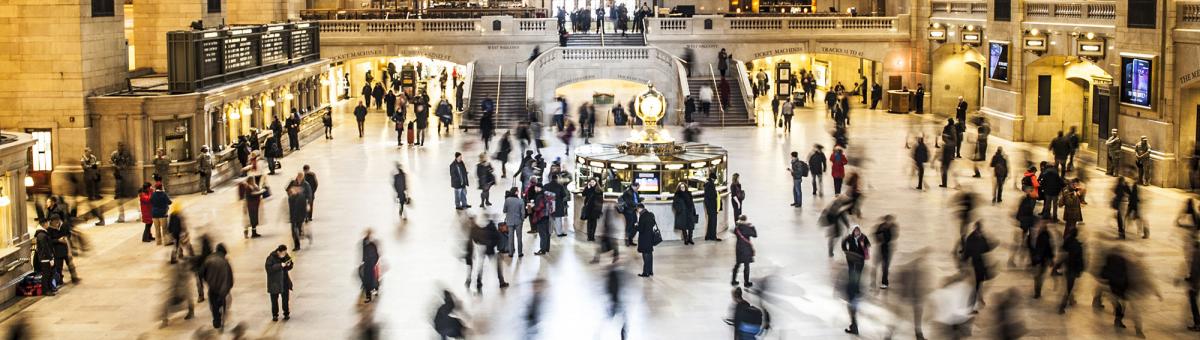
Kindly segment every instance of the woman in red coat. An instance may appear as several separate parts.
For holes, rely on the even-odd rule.
[[[142,242],[151,242],[155,240],[151,234],[152,218],[150,198],[152,193],[151,184],[149,183],[143,183],[142,188],[138,191],[138,195],[140,206],[141,219],[145,226],[142,238]]]
[[[836,195],[840,194],[845,174],[845,165],[849,162],[842,147],[835,147],[829,159],[830,163],[831,173],[834,182],[835,194]]]

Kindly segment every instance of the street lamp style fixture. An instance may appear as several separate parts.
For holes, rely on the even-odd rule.
[[[1092,32],[1087,32],[1087,33],[1076,36],[1076,54],[1081,57],[1096,60],[1104,58],[1106,50],[1106,43],[1105,38],[1098,35]]]
[[[932,41],[941,42],[946,41],[947,37],[947,28],[940,23],[936,23],[932,23],[928,30],[928,39]]]
[[[1035,54],[1040,56],[1046,52],[1048,43],[1047,38],[1047,34],[1035,28],[1035,29],[1026,30],[1023,39],[1023,46],[1024,50],[1035,53]]]
[[[974,46],[980,46],[982,39],[982,28],[974,25],[967,25],[962,29],[961,34],[961,42],[964,44]]]

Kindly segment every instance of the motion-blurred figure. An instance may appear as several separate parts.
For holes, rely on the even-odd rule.
[[[1020,295],[1016,288],[1011,288],[1001,295],[1000,300],[996,308],[996,326],[994,329],[994,339],[1005,340],[1019,339],[1024,336],[1027,331],[1021,318],[1021,312],[1018,303],[1019,303]]]
[[[769,317],[764,310],[754,306],[744,299],[742,288],[735,287],[732,292],[733,305],[731,318],[725,321],[734,327],[734,340],[755,340],[769,328]]]
[[[232,269],[225,257],[227,252],[224,244],[217,244],[213,254],[209,255],[202,266],[201,275],[204,279],[208,287],[208,300],[213,320],[213,327],[217,329],[223,329],[225,317],[230,304],[228,298],[234,282]]]
[[[406,219],[407,217],[405,213],[405,206],[409,205],[410,203],[407,190],[407,176],[402,166],[398,162],[396,165],[396,170],[392,177],[392,183],[395,191],[400,219]]]
[[[897,226],[893,215],[888,214],[881,218],[881,223],[877,225],[873,235],[879,247],[879,269],[881,274],[880,285],[880,289],[889,289],[889,273],[894,249],[892,243],[898,236]]]
[[[1192,318],[1192,325],[1187,328],[1195,332],[1200,332],[1200,306],[1198,306],[1198,295],[1200,295],[1200,242],[1194,239],[1189,239],[1191,244],[1187,259],[1188,267],[1187,275],[1185,279],[1187,290],[1187,297]]]
[[[1034,291],[1033,298],[1036,299],[1040,298],[1046,271],[1052,266],[1054,258],[1054,251],[1053,242],[1046,221],[1038,222],[1034,235],[1033,246],[1031,250],[1032,269],[1034,273]]]
[[[34,339],[34,335],[35,333],[31,323],[26,316],[18,314],[9,328],[8,333],[5,339],[10,340],[27,340]]]
[[[591,263],[598,263],[601,255],[610,252],[612,253],[612,263],[617,263],[619,256],[618,237],[613,235],[615,231],[613,226],[617,219],[616,215],[618,214],[612,206],[605,206],[603,216],[600,222],[600,232],[598,236],[598,241],[596,251]]]
[[[458,308],[453,294],[447,290],[443,290],[443,302],[436,310],[433,320],[433,327],[442,340],[451,339],[464,339],[466,328],[462,320],[456,316]]]
[[[905,264],[900,266],[895,275],[900,302],[896,311],[896,315],[903,315],[905,307],[911,308],[913,328],[916,340],[924,340],[922,324],[923,320],[924,305],[929,292],[929,280],[925,262],[928,249],[923,249],[916,253],[917,257]],[[889,335],[895,332],[896,324],[889,328]]]
[[[1055,268],[1061,266],[1065,267],[1065,273],[1066,289],[1058,310],[1059,314],[1065,314],[1066,308],[1070,305],[1075,305],[1073,293],[1076,281],[1081,275],[1085,268],[1085,252],[1083,244],[1078,237],[1079,229],[1071,229],[1064,232],[1063,242],[1061,247],[1063,255]]]
[[[963,242],[962,251],[961,255],[963,260],[969,262],[973,268],[974,276],[974,288],[968,303],[971,308],[976,308],[975,306],[984,304],[982,288],[983,288],[983,283],[991,278],[990,269],[987,262],[986,254],[994,248],[983,232],[981,222],[975,222],[974,229],[966,237]]]
[[[186,307],[187,313],[183,319],[188,320],[194,318],[194,305],[191,295],[191,285],[189,281],[194,277],[189,262],[182,262],[184,263],[168,265],[167,269],[170,281],[169,288],[167,292],[166,301],[163,307],[161,327],[166,327],[172,314]]]
[[[1139,233],[1141,233],[1143,239],[1149,239],[1149,227],[1147,222],[1140,214],[1141,208],[1143,204],[1141,184],[1133,183],[1129,189],[1127,206],[1126,211],[1126,221],[1130,223],[1136,223]]]
[[[525,327],[525,333],[522,339],[529,340],[535,340],[539,338],[542,317],[542,312],[546,291],[546,281],[543,279],[536,279],[532,285],[531,297],[524,314]]]
[[[627,335],[628,314],[625,311],[621,297],[623,287],[627,274],[617,265],[611,265],[606,273],[605,290],[609,302],[608,315],[609,319],[617,319],[621,326],[620,331],[622,340],[626,339]]]
[[[468,249],[472,249],[476,246],[481,249],[478,251],[468,251],[468,256],[474,257],[480,261],[474,273],[477,293],[481,293],[482,289],[482,277],[488,263],[495,262],[495,268],[500,288],[505,288],[510,285],[504,279],[501,259],[496,250],[500,242],[501,237],[494,222],[489,222],[482,228],[475,228],[471,231]],[[470,267],[472,259],[468,259],[468,264]],[[468,288],[470,283],[470,277],[468,277]]]
[[[379,271],[378,264],[380,257],[379,250],[372,236],[372,229],[367,229],[361,242],[362,259],[358,270],[365,303],[371,303],[374,296],[378,294],[379,280]]]

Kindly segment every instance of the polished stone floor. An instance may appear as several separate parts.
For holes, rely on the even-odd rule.
[[[503,269],[513,286],[500,291],[491,280],[479,296],[463,289],[462,236],[452,203],[446,168],[456,150],[472,156],[483,150],[476,136],[457,131],[446,137],[433,136],[424,148],[396,147],[393,133],[380,112],[369,115],[366,139],[353,136],[353,119],[344,108],[337,108],[335,140],[316,140],[283,160],[284,174],[269,177],[279,187],[306,163],[321,177],[312,229],[316,240],[296,254],[291,321],[271,322],[262,261],[277,244],[290,244],[282,197],[267,199],[262,239],[245,240],[241,236],[244,214],[233,185],[224,185],[214,194],[184,196],[185,215],[199,232],[207,232],[228,246],[236,277],[229,325],[245,323],[252,336],[270,339],[347,339],[358,322],[358,241],[367,227],[375,230],[380,241],[384,268],[382,294],[374,317],[387,339],[436,339],[430,321],[444,289],[450,289],[461,302],[474,339],[522,339],[525,312],[534,279],[547,280],[540,339],[618,339],[618,325],[606,319],[602,280],[605,266],[587,264],[596,248],[576,235],[554,239],[552,255],[503,260]],[[746,213],[759,229],[753,277],[777,276],[768,308],[775,324],[767,339],[825,339],[852,338],[841,331],[848,323],[845,304],[836,288],[836,277],[845,270],[843,257],[826,258],[824,230],[816,222],[821,209],[832,200],[832,183],[827,179],[824,197],[806,196],[803,208],[791,208],[787,163],[790,150],[807,154],[813,143],[832,144],[824,110],[800,109],[792,132],[786,135],[771,127],[706,129],[701,140],[729,148],[731,171],[741,173],[748,197]],[[158,328],[165,288],[168,249],[140,243],[141,224],[125,223],[87,229],[99,247],[77,261],[84,281],[34,303],[20,314],[31,319],[41,336],[48,339],[183,339],[209,324],[207,305],[197,305],[197,319],[183,321],[177,313],[168,327]],[[939,280],[958,273],[952,254],[959,232],[947,202],[959,189],[987,193],[992,179],[970,179],[969,163],[955,164],[952,189],[915,190],[905,140],[916,133],[936,133],[941,123],[932,117],[859,110],[853,113],[849,156],[867,182],[861,223],[868,232],[882,214],[896,215],[900,226],[896,263],[905,263],[919,255]],[[722,320],[730,314],[729,278],[734,252],[733,235],[725,235],[722,243],[701,242],[693,247],[671,242],[657,248],[654,278],[631,277],[624,291],[631,339],[729,339],[731,330]],[[1165,299],[1142,305],[1148,339],[1197,338],[1185,330],[1187,303],[1176,279],[1181,278],[1183,231],[1173,223],[1186,195],[1174,190],[1148,189],[1147,216],[1154,230],[1152,238],[1122,241],[1140,251]],[[1049,282],[1044,300],[1021,299],[1020,308],[1029,339],[1108,339],[1132,336],[1132,329],[1117,332],[1111,326],[1112,307],[1097,313],[1089,304],[1095,281],[1085,275],[1077,288],[1080,303],[1063,316],[1055,312],[1062,284]],[[888,291],[869,289],[860,316],[861,338],[882,339],[895,324],[897,339],[913,337],[903,303]],[[1084,226],[1090,250],[1115,239],[1106,201],[1112,180],[1093,172]],[[991,260],[1003,264],[1012,238],[1017,189],[1009,182],[1004,205],[983,205],[979,210],[992,240],[1001,243]],[[414,204],[406,221],[397,218],[389,178],[397,161],[408,169]],[[1013,286],[1027,296],[1033,284],[1029,273],[1002,265],[987,291],[999,292]],[[1005,146],[1013,164],[1023,164],[1023,149],[1041,160],[1044,147],[992,140],[992,144]],[[991,338],[994,314],[989,304],[972,327],[976,338]],[[629,129],[607,127],[598,130],[598,142],[626,139]],[[631,273],[640,271],[640,259],[624,248],[621,266]],[[931,339],[946,339],[930,311],[925,324]],[[562,154],[564,145],[552,140],[546,155]],[[478,190],[471,189],[468,201],[478,205]],[[499,203],[503,185],[493,189],[492,197]],[[927,180],[933,181],[937,172],[928,171]]]

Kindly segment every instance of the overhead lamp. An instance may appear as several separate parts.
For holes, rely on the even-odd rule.
[[[285,92],[284,95],[284,99],[288,101],[294,100],[293,99],[294,97],[292,93],[290,92]]]
[[[228,110],[228,118],[232,120],[240,119],[241,115],[240,114],[240,110],[238,109]]]
[[[1086,38],[1090,40],[1095,39],[1096,36],[1094,32],[1087,32],[1085,35]]]
[[[11,199],[6,195],[4,195],[2,186],[1,188],[0,186],[0,207],[6,207],[10,205],[11,201]]]
[[[274,107],[276,104],[274,100],[270,98],[267,98],[264,103],[265,106],[268,107]]]
[[[35,184],[34,179],[30,176],[25,176],[24,181],[24,185],[27,187],[33,187]]]

